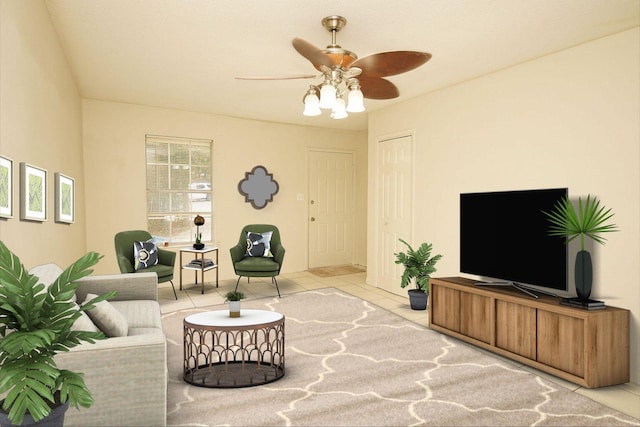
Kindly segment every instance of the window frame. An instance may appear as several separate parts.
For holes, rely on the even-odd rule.
[[[213,179],[213,140],[163,136],[146,134],[145,139],[145,175],[147,228],[159,244],[186,244],[195,242],[196,225],[192,223],[196,215],[202,215],[206,220],[205,225],[200,227],[203,242],[210,242],[215,240],[215,231],[213,225],[214,213],[213,208],[214,204]],[[150,152],[153,144],[157,148],[159,144],[166,144],[166,161],[157,161],[157,150],[153,154],[154,158],[150,160]],[[208,147],[208,164],[194,163],[194,153],[198,152],[196,148]],[[188,170],[188,182],[180,182],[178,177],[174,182],[171,174],[172,170]],[[209,177],[208,181],[204,180],[194,180],[193,172],[195,168],[208,168],[204,175]],[[168,221],[166,228],[167,233],[160,233],[152,221]],[[194,209],[194,200],[200,200],[208,203],[207,210]],[[186,146],[188,153],[188,162],[176,155],[177,161],[172,158],[174,152],[183,154]],[[162,166],[166,167],[166,176],[162,176],[160,172]],[[186,238],[185,221],[189,224],[188,239]],[[187,187],[170,188],[178,183]],[[180,204],[185,204],[187,209],[179,208]],[[164,209],[157,209],[163,204]],[[156,166],[155,172],[150,170]],[[158,183],[164,179],[165,183]],[[156,180],[151,179],[152,175]]]

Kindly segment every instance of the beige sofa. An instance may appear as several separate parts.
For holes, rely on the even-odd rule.
[[[94,398],[94,404],[89,408],[70,408],[65,415],[64,426],[166,426],[167,378],[166,339],[162,329],[160,308],[157,299],[157,277],[155,273],[134,274],[99,275],[83,278],[76,294],[78,302],[84,302],[87,293],[99,295],[114,289],[118,291],[118,296],[108,302],[127,318],[128,328],[127,336],[108,338],[92,344],[84,343],[68,352],[58,354],[55,359],[59,367],[83,373],[86,384]]]

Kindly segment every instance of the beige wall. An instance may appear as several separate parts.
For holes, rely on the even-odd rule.
[[[568,187],[571,197],[585,196],[590,193],[599,197],[605,206],[612,208],[621,232],[608,235],[607,245],[594,248],[594,297],[632,311],[631,332],[632,381],[640,382],[640,134],[640,31],[636,29],[589,43],[420,97],[371,114],[369,120],[370,195],[375,193],[375,175],[376,148],[378,137],[409,129],[415,131],[415,218],[413,242],[432,241],[436,252],[444,255],[436,273],[442,276],[459,275],[458,197],[461,192],[558,187]],[[369,201],[368,265],[375,265],[375,199],[372,195]],[[375,269],[369,269],[368,282],[375,284]],[[540,254],[540,266],[544,269],[544,254]],[[570,260],[575,259],[575,250],[570,250]]]
[[[282,272],[302,271],[307,268],[307,154],[310,148],[353,151],[356,155],[356,218],[356,253],[354,262],[365,265],[366,215],[367,140],[365,132],[349,132],[245,120],[222,116],[90,100],[83,100],[87,217],[88,248],[106,255],[96,271],[105,273],[118,271],[113,248],[113,237],[116,232],[129,229],[146,229],[146,215],[145,134],[149,134],[209,139],[214,141],[213,159],[214,223],[217,244],[220,248],[220,279],[235,277],[229,258],[229,248],[236,244],[242,227],[251,223],[274,223],[280,228],[283,244],[287,250]],[[272,202],[260,210],[253,209],[237,190],[238,182],[256,165],[264,165],[279,184],[279,191]],[[303,201],[297,201],[297,194],[305,195]]]
[[[0,154],[14,160],[14,217],[10,219],[0,219],[0,239],[19,256],[27,268],[46,262],[55,262],[65,267],[86,252],[85,241],[84,180],[81,133],[82,123],[80,96],[63,54],[60,48],[44,2],[16,0],[0,0]],[[47,222],[21,221],[19,207],[19,162],[26,162],[47,170]],[[76,223],[71,225],[54,222],[54,172],[61,172],[76,179]]]

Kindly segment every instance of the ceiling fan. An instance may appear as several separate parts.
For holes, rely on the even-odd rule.
[[[331,44],[323,50],[300,38],[293,38],[292,44],[296,51],[308,60],[322,74],[318,75],[299,75],[275,77],[236,77],[240,79],[265,80],[324,78],[320,85],[311,85],[304,97],[305,115],[320,115],[320,108],[332,108],[332,118],[346,118],[346,112],[355,112],[364,111],[363,98],[382,100],[399,97],[399,90],[393,83],[385,78],[412,70],[424,64],[433,56],[429,53],[414,51],[394,51],[377,53],[358,59],[356,54],[341,47],[336,41],[336,33],[346,26],[347,20],[341,16],[334,15],[323,18],[322,24],[332,35]],[[348,89],[349,106],[345,108],[344,98]]]

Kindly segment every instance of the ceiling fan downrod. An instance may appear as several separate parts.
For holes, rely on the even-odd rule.
[[[347,21],[344,17],[336,15],[332,15],[324,18],[321,22],[324,28],[331,32],[332,36],[332,41],[329,47],[340,48],[337,44],[337,40],[336,33],[346,26]]]

